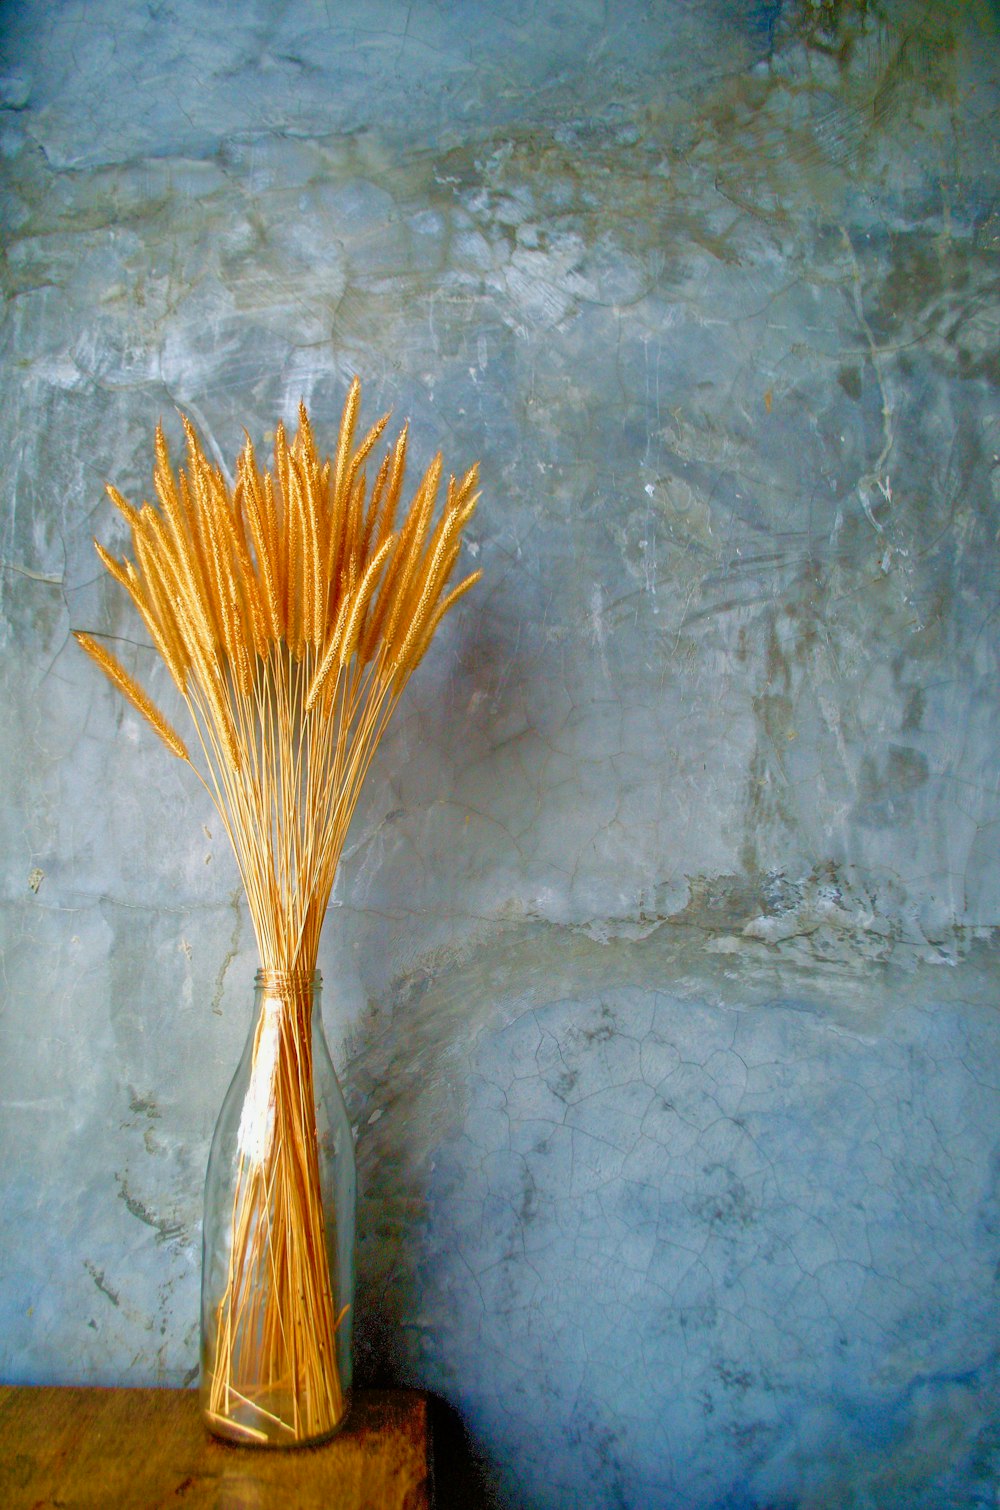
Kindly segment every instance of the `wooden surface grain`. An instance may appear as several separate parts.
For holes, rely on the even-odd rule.
[[[209,1436],[202,1423],[195,1390],[0,1387],[0,1505],[5,1510],[152,1510],[156,1507],[217,1507],[221,1510],[403,1510],[432,1510],[427,1398],[415,1391],[356,1391],[348,1423],[337,1437],[320,1447],[277,1451],[231,1446]]]

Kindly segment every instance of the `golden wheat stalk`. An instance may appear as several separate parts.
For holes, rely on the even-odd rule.
[[[190,758],[182,740],[148,696],[129,674],[113,654],[91,636],[81,631],[74,631],[74,636],[80,645],[103,670],[112,682],[133,706],[149,723],[174,755],[190,763]]]
[[[477,505],[477,467],[449,481],[436,526],[432,524],[443,469],[435,456],[398,524],[408,437],[405,427],[384,456],[369,494],[364,464],[388,423],[385,415],[355,444],[361,385],[355,378],[345,399],[334,457],[320,460],[304,405],[293,441],[277,426],[273,471],[261,472],[248,434],[230,488],[185,418],[186,467],[173,470],[161,426],[156,429],[154,482],[157,503],[135,508],[110,485],[109,495],[131,529],[135,561],[119,562],[98,544],[98,555],[113,579],[129,593],[188,710],[201,759],[194,761],[172,725],[118,660],[89,634],[77,633],[79,643],[176,756],[190,763],[220,811],[244,884],[264,972],[282,985],[278,1052],[274,1062],[273,1135],[260,1162],[241,1161],[232,1223],[229,1282],[215,1319],[216,1353],[210,1364],[209,1418],[250,1440],[303,1441],[334,1429],[345,1407],[333,1346],[337,1323],[326,1265],[318,1176],[307,983],[313,980],[322,925],[351,817],[374,754],[410,675],[423,656],[442,618],[480,578],[478,570],[449,589],[463,530]],[[291,1402],[280,1416],[253,1401],[277,1379]]]

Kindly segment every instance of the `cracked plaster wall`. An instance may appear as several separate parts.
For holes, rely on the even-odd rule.
[[[185,1383],[196,1368],[199,1192],[211,1128],[247,1028],[254,945],[216,816],[68,641],[69,627],[105,630],[165,703],[168,688],[89,546],[125,544],[101,485],[148,491],[152,424],[188,412],[223,459],[305,399],[328,438],[353,371],[366,379],[365,412],[410,416],[418,465],[440,445],[454,468],[481,457],[486,492],[468,547],[486,574],[412,684],[359,809],[323,945],[327,1027],[358,1123],[363,1189],[358,1337],[362,1373],[433,1387],[458,1405],[511,1505],[981,1505],[996,1471],[996,1211],[997,637],[997,19],[990,5],[591,5],[248,6],[208,21],[196,7],[7,6],[0,82],[3,266],[0,555],[4,1206],[0,1266],[4,1378]]]

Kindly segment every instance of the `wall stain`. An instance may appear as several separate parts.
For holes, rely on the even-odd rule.
[[[130,1191],[124,1175],[118,1173],[115,1177],[118,1188],[119,1197],[132,1215],[156,1232],[158,1241],[164,1242],[182,1238],[184,1234],[183,1224],[169,1221],[165,1218],[159,1217],[148,1208],[136,1197]]]
[[[211,1003],[211,1010],[216,1015],[222,1015],[221,1003],[226,975],[231,964],[238,954],[241,940],[243,919],[241,903],[242,887],[236,887],[229,901],[234,914],[234,923],[228,948],[222,960],[218,973]]]
[[[90,1275],[99,1291],[106,1297],[115,1308],[120,1308],[120,1295],[108,1285],[104,1271],[98,1268],[90,1259],[84,1261],[84,1266]]]

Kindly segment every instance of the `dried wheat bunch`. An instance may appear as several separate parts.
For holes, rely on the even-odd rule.
[[[204,761],[195,764],[180,736],[116,658],[88,634],[76,633],[79,642],[177,757],[192,765],[210,793],[228,832],[244,882],[263,964],[270,969],[313,975],[323,919],[346,834],[368,766],[407,680],[422,658],[442,618],[481,577],[478,571],[447,590],[461,547],[461,533],[477,505],[477,467],[448,481],[443,509],[433,521],[443,473],[440,454],[434,458],[401,518],[407,430],[388,448],[369,490],[366,464],[386,426],[386,415],[355,445],[360,383],[355,379],[345,400],[335,457],[320,460],[304,405],[294,441],[277,427],[273,472],[261,471],[249,436],[237,463],[234,489],[210,462],[186,419],[187,466],[173,471],[161,426],[156,428],[154,481],[158,504],[134,508],[110,485],[108,493],[131,527],[134,560],[117,561],[95,540],[97,553],[113,578],[128,592],[188,709]]]

